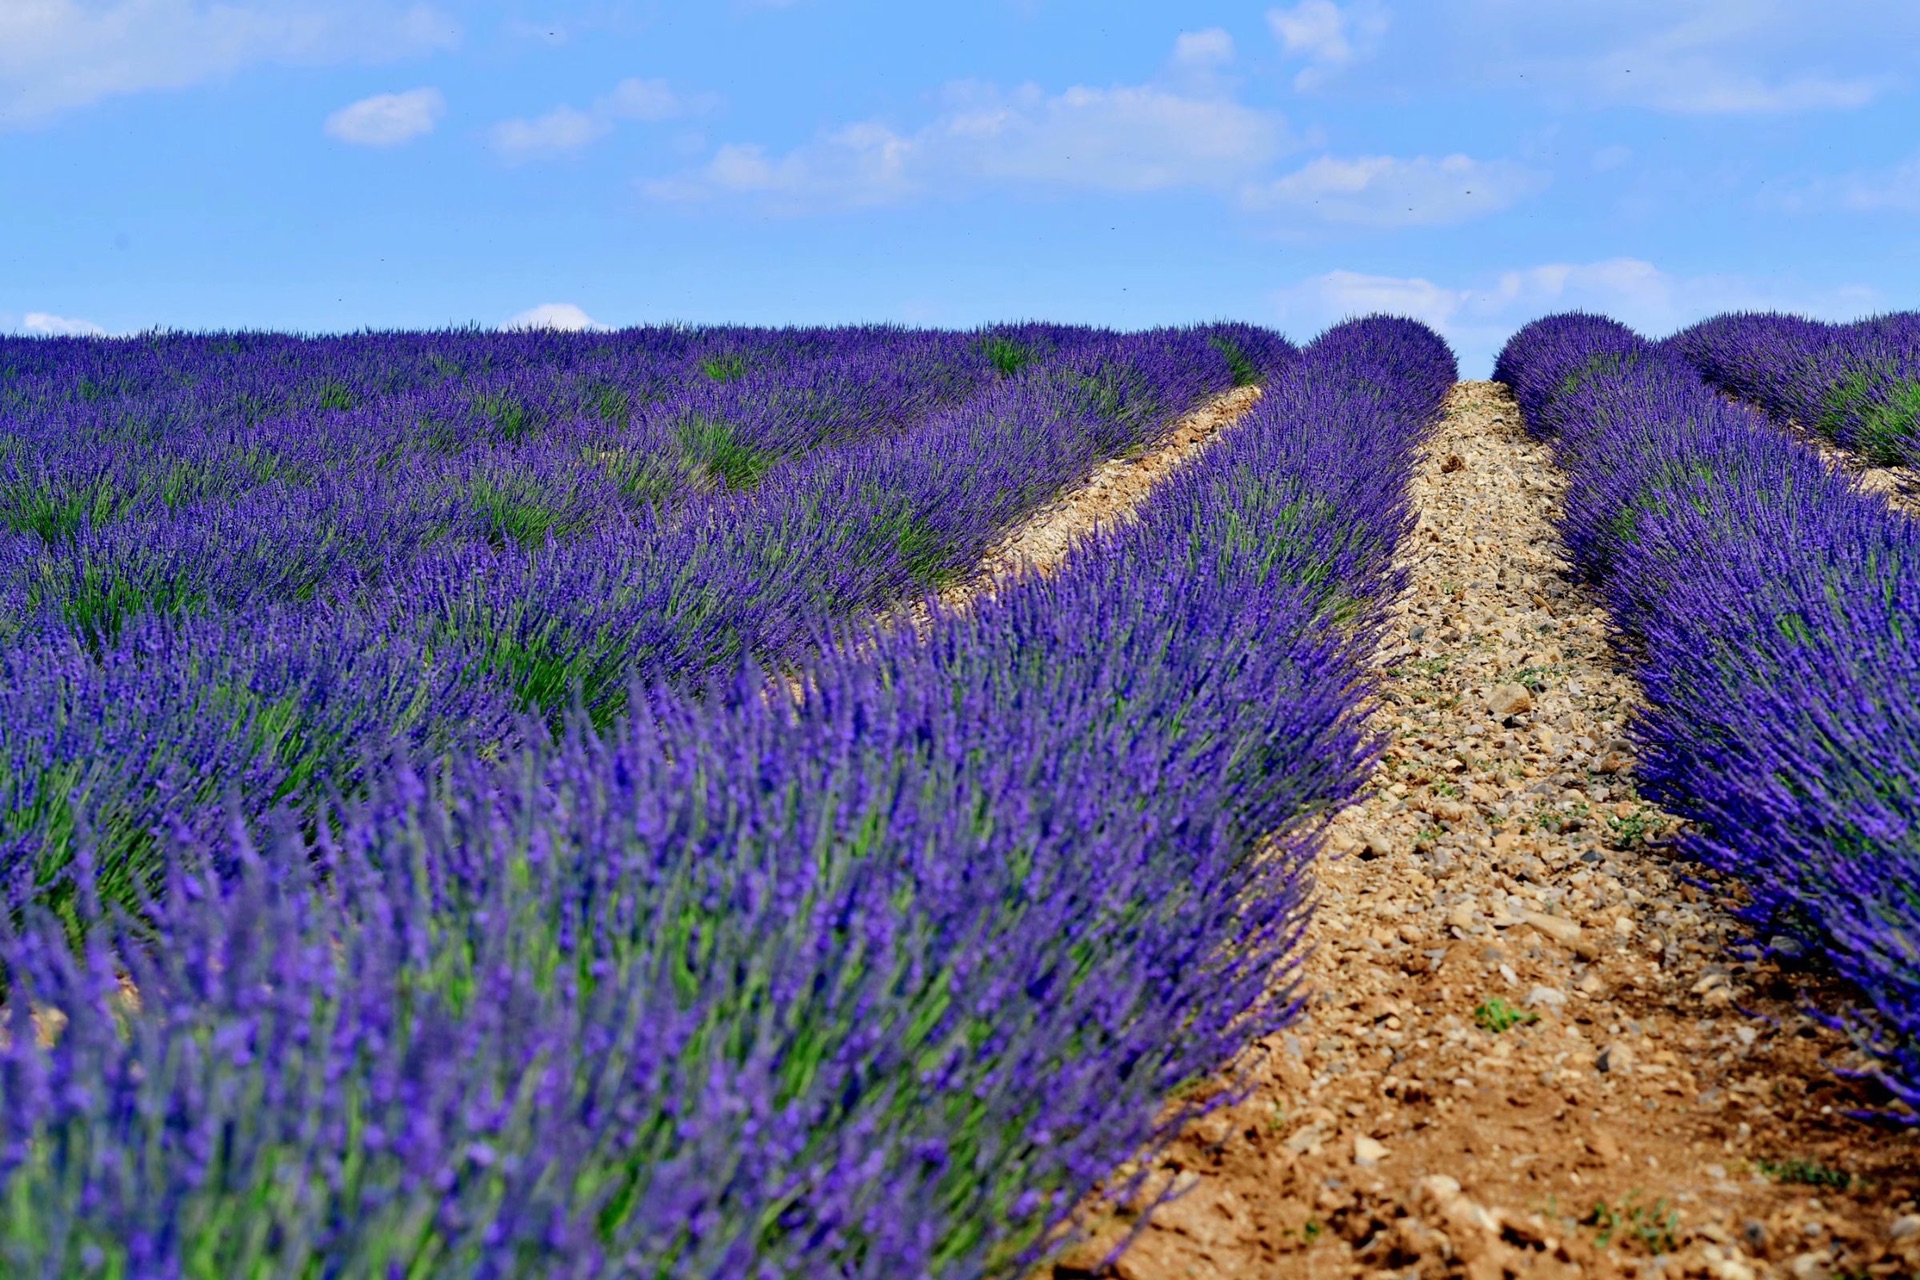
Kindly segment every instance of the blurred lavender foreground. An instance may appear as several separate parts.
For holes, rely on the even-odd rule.
[[[1648,343],[1615,321],[1576,313],[1540,320],[1515,335],[1501,356],[1495,376],[1514,385],[1531,431],[1548,438],[1573,478],[1563,530],[1578,567],[1600,583],[1613,618],[1634,642],[1629,652],[1650,706],[1637,731],[1645,750],[1643,786],[1675,812],[1698,821],[1685,846],[1707,864],[1741,878],[1753,890],[1752,917],[1817,949],[1866,994],[1879,1018],[1860,1030],[1884,1056],[1886,1084],[1907,1103],[1920,1110],[1920,527],[1829,469],[1809,448],[1770,426],[1758,410],[1719,397],[1672,347]]]
[[[742,656],[786,666],[812,650],[833,620],[913,596],[971,563],[990,538],[1107,456],[1148,442],[1203,395],[1264,374],[1293,350],[1277,336],[1235,326],[1130,334],[1030,325],[964,334],[875,330],[638,330],[612,335],[491,334],[0,341],[0,803],[0,903],[11,914],[38,898],[73,917],[71,858],[84,833],[97,896],[130,908],[157,891],[164,868],[155,832],[172,824],[209,839],[217,801],[247,818],[364,790],[369,763],[397,758],[425,769],[448,751],[510,752],[522,713],[554,725],[577,702],[602,726],[621,713],[631,683],[695,688],[736,671]]]
[[[15,1275],[402,1275],[967,1276],[1020,1273],[1100,1176],[1166,1133],[1168,1097],[1292,1015],[1288,986],[1306,903],[1297,877],[1323,815],[1353,795],[1374,750],[1357,719],[1361,651],[1390,592],[1412,454],[1456,372],[1444,343],[1409,321],[1341,325],[1294,358],[1276,342],[1268,392],[1247,420],[1150,500],[1139,522],[1085,546],[1058,572],[958,614],[936,613],[927,638],[859,629],[795,670],[808,690],[802,704],[774,695],[752,664],[699,693],[658,679],[597,728],[583,707],[555,733],[417,770],[402,761],[316,823],[229,813],[230,827],[165,821],[164,891],[142,919],[92,915],[93,836],[74,833],[74,916],[93,923],[76,951],[69,923],[36,904],[5,949],[10,1041],[0,1055],[0,1260]]]
[[[1850,324],[1830,324],[1779,313],[1735,313],[1711,318],[1666,340],[1716,387],[1757,404],[1777,420],[1796,422],[1851,450],[1872,466],[1913,466],[1920,463],[1920,313],[1910,312],[1880,316]]]

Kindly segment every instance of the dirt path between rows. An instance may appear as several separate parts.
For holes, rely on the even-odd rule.
[[[1723,906],[1729,896],[1666,855],[1675,824],[1636,796],[1624,729],[1639,694],[1610,655],[1606,620],[1589,591],[1570,583],[1551,518],[1566,484],[1500,384],[1459,385],[1415,482],[1420,525],[1402,552],[1413,579],[1380,652],[1374,724],[1393,741],[1363,801],[1340,815],[1321,863],[1306,1017],[1249,1056],[1249,1095],[1192,1126],[1154,1170],[1148,1191],[1175,1190],[1116,1262],[1105,1263],[1138,1216],[1126,1208],[1095,1223],[1090,1238],[1053,1268],[1057,1277],[1233,1277],[1693,1275],[1723,1278],[1920,1275],[1920,1134],[1852,1118],[1874,1092],[1835,1073],[1862,1065],[1846,1041],[1805,1013],[1804,992],[1841,1000],[1819,977],[1764,960]]]

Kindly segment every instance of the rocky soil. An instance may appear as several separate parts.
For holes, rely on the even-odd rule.
[[[1610,654],[1607,621],[1590,593],[1570,580],[1551,518],[1566,484],[1500,384],[1460,385],[1416,481],[1420,525],[1404,551],[1413,581],[1379,653],[1374,724],[1391,743],[1363,801],[1339,815],[1320,865],[1307,1015],[1251,1053],[1235,1075],[1242,1097],[1199,1120],[1152,1169],[1144,1198],[1096,1216],[1087,1238],[1053,1268],[1056,1278],[1642,1275],[1748,1277],[1920,1276],[1920,1131],[1856,1117],[1885,1099],[1845,1074],[1866,1064],[1808,1012],[1846,998],[1812,968],[1781,969],[1726,911],[1736,896],[1668,855],[1675,822],[1637,796],[1627,729],[1638,691]]]

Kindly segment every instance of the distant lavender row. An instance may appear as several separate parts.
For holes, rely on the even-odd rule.
[[[989,539],[1107,456],[1145,444],[1203,395],[1286,364],[1293,349],[1275,335],[1218,328],[1133,334],[1023,328],[1019,360],[1002,332],[993,357],[1013,369],[909,429],[820,447],[771,467],[752,491],[684,497],[673,509],[603,513],[574,537],[497,545],[462,520],[433,468],[401,462],[291,487],[83,526],[52,542],[22,533],[11,560],[0,544],[0,598],[14,589],[13,652],[0,651],[0,894],[8,911],[37,895],[65,902],[69,856],[82,830],[92,839],[100,892],[127,905],[154,891],[163,870],[155,826],[164,818],[210,836],[214,802],[235,790],[248,813],[364,786],[368,763],[398,757],[424,767],[452,746],[511,747],[518,711],[557,720],[577,702],[602,724],[620,713],[632,684],[697,688],[747,655],[763,665],[788,665],[813,649],[836,620],[921,593],[975,561]],[[518,502],[552,515],[577,496],[558,470],[529,465]]]
[[[1495,373],[1517,391],[1531,430],[1550,439],[1573,478],[1563,529],[1578,566],[1598,581],[1617,623],[1631,635],[1649,711],[1637,726],[1648,793],[1700,825],[1686,837],[1692,855],[1745,881],[1753,893],[1752,915],[1766,927],[1798,935],[1860,987],[1879,1014],[1887,1083],[1920,1109],[1920,740],[1920,526],[1830,472],[1813,452],[1767,424],[1758,411],[1717,396],[1679,355],[1599,316],[1564,315],[1533,323],[1509,341]]]
[[[254,850],[236,837],[194,841],[167,860],[172,882],[150,924],[118,935],[97,928],[77,959],[61,924],[42,913],[0,952],[15,997],[0,1077],[0,1259],[17,1276],[331,1274],[948,1277],[1022,1274],[1097,1181],[1182,1119],[1168,1099],[1294,1013],[1290,982],[1307,904],[1297,873],[1325,816],[1353,795],[1374,749],[1359,721],[1360,651],[1390,590],[1413,453],[1455,370],[1443,343],[1413,323],[1370,319],[1331,330],[1277,379],[1250,418],[1150,500],[1140,522],[1082,549],[1057,573],[933,622],[930,635],[860,633],[805,668],[805,704],[774,696],[750,667],[731,697],[696,700],[661,688],[603,735],[576,720],[557,743],[457,765],[431,780],[403,771],[307,837],[292,823]],[[36,1047],[31,1006],[64,1015],[51,1051]],[[120,992],[115,957],[131,961],[138,1008]]]
[[[536,484],[567,489],[574,519],[667,501],[684,492],[746,487],[771,463],[825,442],[896,429],[974,393],[994,377],[994,351],[1018,352],[1055,334],[942,333],[881,329],[755,331],[646,329],[603,335],[446,333],[307,339],[265,335],[94,340],[0,340],[0,524],[55,542],[112,521],[328,484],[362,487],[397,469],[420,473],[494,537],[538,542],[546,528],[517,526],[499,510]]]
[[[1920,465],[1920,312],[1889,314],[1850,324],[1832,324],[1776,313],[1738,313],[1715,317],[1667,339],[1710,383],[1733,395],[1753,401],[1778,420],[1797,422],[1856,452],[1873,466]]]

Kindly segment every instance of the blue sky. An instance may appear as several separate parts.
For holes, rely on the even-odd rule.
[[[948,325],[1027,317],[1131,326],[1226,316],[1277,325],[1301,337],[1348,312],[1380,308],[1420,315],[1449,334],[1469,373],[1484,374],[1502,338],[1530,316],[1581,305],[1659,333],[1727,307],[1776,306],[1836,317],[1920,304],[1920,4],[1813,0],[1283,0],[1278,4],[1031,0],[909,5],[851,0],[709,0],[705,3],[454,4],[399,0],[0,0],[0,330],[35,332],[245,327],[325,331],[443,324],[894,321]]]

